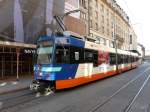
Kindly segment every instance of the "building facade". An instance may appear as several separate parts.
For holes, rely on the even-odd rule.
[[[95,39],[100,41],[100,44],[103,44],[109,47],[113,47],[116,45],[114,45],[116,42],[119,49],[128,50],[136,50],[137,48],[137,38],[132,26],[130,24],[129,18],[125,12],[123,10],[116,2],[115,0],[77,0],[78,4],[79,3],[80,14],[80,19],[84,21],[86,25],[86,35],[90,36],[88,37],[94,39]],[[117,40],[115,43],[115,39]]]
[[[64,18],[64,22],[67,28],[67,30],[77,33],[83,36],[86,36],[88,31],[87,30],[88,26],[87,21],[87,15],[84,14],[87,13],[87,9],[86,11],[85,9],[80,6],[82,6],[79,0],[65,0],[65,13],[75,10],[79,9],[80,11],[73,13],[72,13]]]

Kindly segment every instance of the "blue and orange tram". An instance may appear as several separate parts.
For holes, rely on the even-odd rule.
[[[92,42],[78,35],[68,32],[62,35],[61,35],[45,36],[39,38],[37,44],[36,63],[34,66],[34,80],[32,84],[31,85],[31,89],[36,89],[36,90],[43,87],[45,88],[56,89],[56,90],[74,87],[83,84],[100,79],[117,74],[118,73],[129,70],[133,68],[136,68],[140,63],[140,61],[137,53],[135,53],[118,49],[117,50],[117,55],[115,48],[110,48],[92,41]],[[117,57],[117,62],[116,59],[116,55]]]

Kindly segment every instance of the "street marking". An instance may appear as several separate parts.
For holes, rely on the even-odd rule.
[[[13,81],[12,84],[13,85],[17,85],[19,83],[17,81]]]
[[[1,88],[2,87],[6,85],[8,83],[4,82],[0,84]]]

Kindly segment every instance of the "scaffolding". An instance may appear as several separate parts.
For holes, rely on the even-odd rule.
[[[34,45],[25,44],[13,42],[1,42],[0,40],[0,75],[1,73],[0,79],[2,79],[12,77],[16,77],[17,80],[19,80],[19,76],[21,75],[28,74],[32,74],[33,70],[33,52],[25,52],[25,50],[33,50],[37,47]]]

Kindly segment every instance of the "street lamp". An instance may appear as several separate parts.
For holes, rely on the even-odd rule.
[[[117,40],[118,42],[116,35],[115,36],[114,40],[115,46],[116,58],[116,71],[118,71],[118,49],[117,51],[118,47],[118,43]]]
[[[129,46],[130,58],[130,62],[132,62],[131,51],[132,39],[132,34],[130,34],[129,37]],[[131,66],[132,68],[132,63]]]

